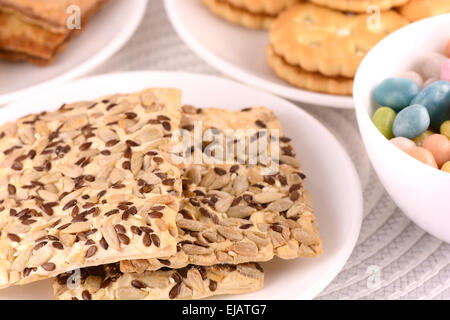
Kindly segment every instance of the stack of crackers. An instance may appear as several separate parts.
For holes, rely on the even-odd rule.
[[[38,65],[47,65],[53,62],[57,54],[62,51],[76,34],[83,30],[92,15],[98,11],[108,0],[0,0],[0,58],[12,61],[26,61]]]
[[[358,67],[367,52],[386,35],[412,22],[431,16],[450,12],[450,1],[446,0],[284,0],[201,0],[211,11],[229,21],[247,27],[257,29],[270,29],[270,43],[266,49],[267,60],[269,65],[280,78],[295,86],[313,91],[339,95],[352,95],[353,81]]]
[[[310,194],[304,184],[305,176],[288,137],[284,136],[279,119],[266,107],[254,107],[236,111],[220,109],[201,109],[191,106],[181,106],[181,90],[153,88],[132,94],[118,94],[90,101],[62,105],[58,110],[25,116],[0,128],[0,288],[28,283],[54,277],[54,298],[60,299],[194,299],[223,294],[235,294],[252,292],[263,288],[264,271],[258,263],[271,260],[276,256],[285,259],[319,256],[322,252],[321,241]],[[193,139],[180,146],[180,132]],[[230,130],[250,132],[244,135],[238,134],[228,139]]]

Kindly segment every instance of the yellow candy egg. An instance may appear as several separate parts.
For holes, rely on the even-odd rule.
[[[446,172],[449,173],[450,173],[450,161],[446,162],[442,167],[441,170]]]
[[[450,120],[446,120],[448,121],[443,122],[440,128],[440,133],[450,139]]]
[[[425,139],[422,144],[422,147],[426,149],[432,153],[437,164],[439,168],[444,165],[447,161],[450,161],[450,140],[446,136],[439,134],[433,134]]]
[[[411,148],[408,154],[418,160],[426,164],[435,168],[438,168],[435,160],[432,153],[426,149],[421,147],[415,147]]]
[[[428,137],[434,134],[435,132],[428,130],[427,129],[424,133],[417,137],[412,140],[418,145],[416,146],[421,146],[424,140]]]

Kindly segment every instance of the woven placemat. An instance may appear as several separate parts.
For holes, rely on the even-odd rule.
[[[330,129],[346,148],[357,168],[364,191],[364,219],[359,239],[356,247],[344,268],[334,280],[317,298],[322,299],[450,299],[450,245],[443,242],[426,233],[407,218],[392,201],[379,181],[367,158],[357,127],[353,111],[322,108],[302,105],[300,106],[318,119]],[[90,75],[112,72],[138,70],[165,70],[194,72],[217,75],[221,75],[195,55],[178,37],[167,18],[162,0],[150,0],[144,20],[135,34],[122,50],[105,63],[93,71]]]

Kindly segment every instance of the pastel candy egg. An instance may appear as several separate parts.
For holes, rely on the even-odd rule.
[[[448,58],[450,58],[450,40],[448,40],[445,50],[445,53]]]
[[[427,130],[429,126],[430,122],[430,118],[428,114],[427,110],[424,106],[416,104],[417,105],[412,105],[404,109],[398,113],[393,125],[393,132],[394,136],[399,137],[404,137],[412,139],[417,137]]]
[[[421,75],[418,73],[414,71],[407,71],[402,73],[397,76],[399,78],[404,78],[409,79],[413,81],[421,88],[424,82],[424,81]]]
[[[435,134],[435,132],[428,130],[427,130],[419,136],[413,139],[417,146],[422,146],[423,141],[429,136],[433,134]]]
[[[433,134],[424,140],[422,147],[428,150],[432,153],[437,164],[439,168],[445,163],[450,160],[450,140],[446,136],[439,134]]]
[[[426,54],[422,59],[419,65],[420,67],[419,71],[421,74],[425,79],[434,78],[439,78],[440,76],[442,63],[448,58],[444,55],[439,53],[433,52],[430,53]]]
[[[424,88],[435,82],[441,80],[438,78],[430,78],[426,80],[423,84],[422,88]]]
[[[388,139],[390,139],[394,137],[392,130],[393,125],[396,115],[395,111],[392,109],[388,107],[381,107],[376,110],[376,111],[372,118],[372,120],[374,124],[383,135]]]
[[[446,59],[448,60],[445,60],[443,64],[442,63],[441,74],[441,80],[443,80],[450,81],[450,59]]]
[[[420,92],[420,88],[414,81],[410,79],[400,78],[387,78],[375,88],[373,95],[376,102],[381,105],[390,107],[395,110],[398,111],[409,105],[413,98]]]
[[[450,120],[447,120],[441,124],[440,131],[441,134],[446,136],[446,137],[450,139]]]
[[[432,83],[421,91],[413,100],[410,104],[419,104],[424,106],[428,111],[431,120],[431,124],[435,129],[439,129],[441,124],[446,120],[450,120],[450,82],[442,80]]]
[[[437,165],[432,153],[428,150],[424,148],[415,146],[417,147],[412,147],[408,153],[408,154],[418,160],[422,162],[435,168],[437,168]]]
[[[396,147],[405,152],[408,153],[412,148],[416,146],[416,144],[412,140],[402,137],[396,137],[390,140],[390,142],[396,146]]]
[[[448,162],[446,162],[441,168],[441,170],[446,172],[449,173],[450,173],[450,161]]]

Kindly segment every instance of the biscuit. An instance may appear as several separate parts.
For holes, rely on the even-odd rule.
[[[212,296],[231,294],[240,294],[253,292],[262,289],[264,280],[264,270],[256,263],[250,263],[235,266],[217,265],[208,267],[190,266],[178,270],[168,269],[163,269],[156,271],[149,271],[142,273],[121,273],[117,264],[82,269],[79,276],[80,281],[79,285],[74,285],[74,273],[68,273],[60,275],[53,281],[54,296],[56,300],[149,300],[185,299],[199,299]]]
[[[301,0],[224,0],[237,8],[241,8],[250,12],[255,13],[262,13],[266,14],[277,15],[288,8],[303,1]]]
[[[0,48],[0,59],[5,60],[7,60],[13,62],[20,62],[27,61],[34,64],[38,66],[43,66],[48,65],[49,61],[47,60],[36,58],[23,53],[18,53],[9,51],[1,50]]]
[[[274,15],[258,14],[254,14],[248,11],[235,7],[231,5],[225,0],[202,0],[202,3],[212,12],[218,16],[232,23],[236,24],[252,29],[268,29],[273,21],[275,17]]]
[[[51,61],[56,54],[68,43],[72,33],[53,33],[36,25],[26,23],[17,15],[13,13],[3,12],[0,11],[0,48],[11,55],[10,60],[16,61],[26,59],[34,59],[37,64],[42,60],[42,64]],[[5,58],[9,57],[5,54]]]
[[[349,12],[358,12],[362,13],[366,12],[370,7],[375,6],[379,8],[379,10],[386,10],[403,5],[409,2],[411,0],[309,0],[313,3],[333,9],[338,10]]]
[[[47,65],[53,62],[57,54],[63,50],[76,34],[82,31],[92,15],[99,10],[107,0],[71,1],[45,1],[41,0],[35,1],[24,0],[20,1],[0,0],[0,58],[12,61],[26,61],[38,65]],[[81,29],[75,29],[71,30],[67,29],[65,22],[68,15],[66,11],[69,4],[76,3],[81,5]],[[59,24],[55,23],[59,20]]]
[[[400,14],[406,18],[410,21],[414,22],[422,19],[446,13],[450,13],[450,0],[411,0],[410,2],[399,8]]]
[[[322,249],[318,226],[313,212],[311,197],[303,182],[304,174],[287,137],[281,137],[279,171],[271,174],[263,173],[267,167],[259,162],[251,166],[248,159],[240,164],[200,164],[187,165],[184,172],[182,209],[177,216],[177,224],[179,232],[177,254],[166,259],[156,259],[121,261],[121,272],[142,272],[146,270],[155,270],[163,267],[178,268],[191,264],[207,266],[217,264],[236,264],[271,260],[275,255],[287,260],[302,257],[317,257],[322,253]],[[255,129],[250,140],[261,143],[263,139],[272,138],[272,130],[281,130],[279,121],[271,111],[263,107],[257,107],[238,111],[215,109],[197,109],[185,106],[180,127],[193,130],[194,121],[202,121],[203,129],[213,129],[218,136],[229,129]],[[233,146],[243,138],[231,141]],[[273,155],[271,148],[268,156]]]
[[[108,96],[89,102],[82,102],[63,105],[56,111],[29,115],[0,126],[0,288],[15,284],[24,284],[53,276],[77,268],[116,262],[123,259],[165,257],[175,253],[177,230],[175,222],[182,189],[179,169],[169,163],[167,151],[170,146],[170,136],[180,123],[180,110],[181,92],[176,89],[161,89],[155,88],[132,94]]]
[[[266,49],[267,59],[268,63],[277,75],[291,84],[300,88],[312,91],[337,95],[352,95],[353,89],[353,79],[341,76],[331,77],[324,76],[318,72],[309,72],[302,69],[301,67],[288,64],[284,59],[276,54],[270,44]]]
[[[289,65],[298,66],[309,72],[318,72],[329,77],[341,76],[353,78],[359,65],[367,52],[381,39],[393,31],[407,24],[407,20],[392,10],[381,13],[379,21],[373,20],[371,15],[365,14],[347,15],[339,12],[309,4],[299,4],[285,11],[274,21],[270,30],[270,43],[274,52],[285,60]]]
[[[67,33],[67,20],[70,15],[71,14],[67,12],[69,7],[75,5],[80,9],[80,14],[81,24],[85,25],[92,14],[99,10],[108,0],[0,0],[0,11],[12,12],[20,16],[24,21],[41,27],[53,33]]]
[[[303,0],[220,0],[202,0],[203,4],[210,9],[213,13],[230,22],[252,29],[268,29],[273,21],[280,12],[296,3],[297,3]]]

